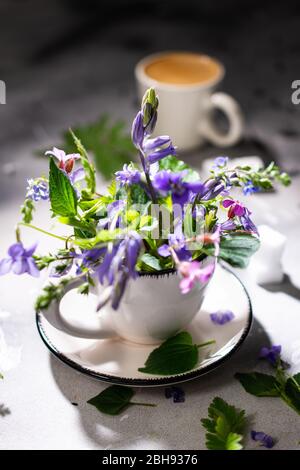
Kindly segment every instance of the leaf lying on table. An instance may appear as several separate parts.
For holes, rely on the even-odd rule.
[[[157,348],[152,351],[146,361],[145,366],[138,369],[140,372],[158,375],[173,375],[183,373],[193,369],[198,364],[198,349],[214,343],[214,341],[210,341],[198,345],[193,343],[191,335],[187,332],[181,332],[176,335],[168,339]]]
[[[279,397],[290,407],[300,415],[300,373],[293,376],[286,376],[286,375],[279,362],[277,367],[276,376],[262,374],[257,372],[247,373],[236,373],[235,378],[240,381],[246,392],[258,397]]]
[[[235,378],[239,380],[239,381],[247,392],[258,397],[276,397],[280,396],[279,389],[280,384],[279,384],[274,376],[255,372],[252,373],[236,373]]]
[[[71,183],[65,173],[59,169],[55,163],[53,158],[50,158],[49,185],[50,195],[51,209],[55,215],[68,216],[73,216],[77,214],[77,198],[76,193]]]
[[[147,406],[155,407],[155,404],[146,403],[130,402],[135,393],[132,388],[116,385],[114,385],[107,388],[99,394],[88,401],[87,403],[92,405],[96,407],[100,412],[111,415],[117,415],[121,413],[126,407],[134,405]]]
[[[93,123],[81,126],[73,127],[73,132],[82,143],[85,149],[93,154],[94,159],[97,170],[102,173],[105,178],[108,179],[125,164],[134,159],[135,149],[131,141],[130,135],[125,129],[125,125],[122,121],[118,121],[111,123],[108,115],[103,115]],[[64,140],[62,145],[66,153],[73,153],[77,151],[71,134],[67,131],[63,135]]]
[[[206,445],[209,450],[241,450],[243,447],[241,442],[243,438],[243,431],[246,423],[245,410],[239,410],[233,406],[228,404],[222,399],[216,396],[208,408],[208,418],[200,420],[203,426],[208,432],[206,434]]]

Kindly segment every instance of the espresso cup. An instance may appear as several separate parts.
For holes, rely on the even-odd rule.
[[[232,97],[225,93],[215,91],[225,75],[225,68],[220,62],[213,58],[205,55],[186,52],[163,52],[148,56],[140,61],[135,68],[135,74],[137,82],[139,99],[141,99],[147,88],[154,87],[159,97],[159,108],[158,119],[155,131],[156,135],[163,134],[169,134],[174,144],[181,150],[189,150],[202,145],[207,141],[219,147],[228,147],[237,143],[241,137],[243,129],[243,119],[240,107]],[[225,133],[219,130],[213,118],[213,111],[217,109],[224,113],[228,121],[228,129]]]

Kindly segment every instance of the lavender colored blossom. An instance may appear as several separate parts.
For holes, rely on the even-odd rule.
[[[4,275],[11,271],[15,274],[20,275],[24,273],[27,273],[34,277],[39,277],[39,271],[37,267],[34,259],[32,256],[36,248],[37,244],[35,244],[30,247],[25,249],[22,243],[18,242],[10,246],[8,250],[8,257],[0,261],[0,275]]]
[[[253,430],[251,432],[251,438],[255,441],[256,441],[260,442],[262,446],[270,449],[271,447],[272,449],[275,444],[274,440],[270,435],[263,433],[265,432],[257,432]]]
[[[243,187],[243,194],[247,196],[258,192],[260,191],[260,188],[254,185],[252,181],[248,181]]]
[[[234,221],[231,219],[227,219],[227,220],[219,224],[218,225],[220,229],[220,232],[235,230],[236,229],[236,225]]]
[[[144,137],[143,115],[143,114],[140,110],[136,116],[133,122],[132,126],[131,135],[132,141],[135,146],[135,147],[139,149],[142,145],[142,144]]]
[[[162,170],[155,175],[154,179],[153,184],[156,189],[164,194],[171,192],[173,204],[185,205],[184,204],[189,201],[191,193],[197,194],[203,189],[203,185],[200,181],[192,182],[185,181],[186,173],[185,171],[174,173],[166,170]]]
[[[259,358],[261,359],[265,359],[270,362],[273,366],[276,366],[280,360],[280,356],[282,348],[281,345],[274,345],[269,348],[270,347],[262,347],[259,354]]]
[[[121,241],[113,245],[111,249],[107,248],[104,256],[103,261],[97,270],[99,280],[103,285],[106,281],[108,285],[113,286],[111,293],[112,308],[117,309],[120,301],[125,289],[127,282],[130,277],[134,279],[138,276],[135,268],[141,245],[141,238],[137,232],[132,231]]]
[[[245,211],[243,215],[241,216],[240,217],[240,221],[243,227],[246,231],[249,231],[259,235],[256,225],[255,225],[250,217],[251,213],[249,209],[245,208]]]
[[[216,312],[210,314],[211,321],[216,324],[221,325],[223,325],[233,320],[235,316],[233,312],[229,310],[220,310]]]
[[[174,403],[180,403],[185,402],[185,393],[183,389],[179,387],[175,386],[170,386],[172,387],[167,387],[165,390],[165,396],[167,399],[172,398]]]
[[[31,199],[36,202],[40,201],[41,200],[45,200],[43,201],[49,200],[49,190],[47,182],[39,179],[30,179],[26,182],[28,182],[26,197],[27,198]]]
[[[226,156],[220,156],[216,158],[215,158],[214,162],[213,169],[222,169],[227,166],[229,158]]]
[[[141,173],[130,165],[124,164],[123,168],[124,169],[115,173],[116,176],[116,180],[119,181],[121,186],[127,185],[130,186],[130,185],[139,183],[141,180]]]
[[[202,191],[200,193],[200,199],[204,201],[208,201],[215,198],[216,197],[220,194],[221,194],[226,190],[228,186],[224,181],[217,178],[215,179],[211,179],[204,183]]]
[[[170,155],[175,155],[176,153],[175,147],[171,144],[166,147],[162,148],[161,147],[150,153],[146,155],[146,160],[149,164],[153,164]]]
[[[53,156],[58,160],[59,164],[59,168],[63,170],[67,173],[71,173],[75,162],[75,160],[81,159],[80,154],[76,153],[72,154],[66,154],[64,150],[53,147],[53,149],[45,152],[45,155],[49,155]]]
[[[170,247],[172,247],[174,250],[177,256],[180,261],[190,261],[191,259],[191,252],[187,249],[185,239],[183,234],[177,233],[173,233],[175,234],[170,234],[168,238],[168,244],[164,244],[158,248],[158,252],[160,256],[165,257],[167,257],[171,255]]]

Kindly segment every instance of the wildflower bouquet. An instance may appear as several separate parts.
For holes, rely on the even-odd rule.
[[[28,273],[33,276],[38,276],[40,271],[49,268],[49,277],[60,279],[47,285],[36,301],[36,309],[46,309],[54,299],[59,299],[63,294],[65,286],[76,278],[81,281],[80,293],[87,294],[91,285],[97,281],[109,287],[104,298],[99,299],[99,309],[108,301],[117,310],[128,281],[144,273],[154,273],[177,270],[179,274],[179,287],[183,295],[189,292],[195,284],[205,282],[212,276],[215,264],[201,263],[208,255],[224,260],[232,265],[242,267],[246,266],[249,258],[259,247],[259,237],[249,209],[229,195],[232,189],[239,186],[246,195],[262,190],[272,189],[274,181],[288,185],[291,179],[273,163],[256,171],[247,166],[229,167],[228,157],[218,157],[207,180],[202,182],[197,172],[176,157],[176,151],[169,136],[152,137],[157,119],[158,99],[154,89],[149,89],[144,96],[140,110],[133,121],[132,130],[132,140],[139,156],[139,163],[130,163],[117,172],[105,194],[98,194],[96,187],[95,171],[86,151],[77,137],[71,131],[78,153],[68,154],[56,148],[45,153],[49,158],[49,178],[42,177],[29,180],[25,201],[21,208],[22,220],[17,226],[15,243],[9,248],[7,257],[0,262],[0,275],[7,274],[10,270],[16,274]],[[38,201],[49,201],[52,215],[61,223],[72,227],[72,235],[61,236],[46,231],[32,224],[35,206]],[[63,246],[54,253],[37,254],[37,244],[25,248],[22,243],[20,230],[24,225],[61,240]]]

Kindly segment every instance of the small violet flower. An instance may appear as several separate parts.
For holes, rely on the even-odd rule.
[[[121,186],[127,185],[130,186],[130,185],[139,183],[141,179],[141,173],[130,165],[124,164],[123,168],[124,169],[115,173],[116,177],[116,180],[119,181]]]
[[[221,310],[210,314],[211,321],[216,324],[219,325],[223,325],[229,322],[235,318],[233,317],[235,317],[233,312],[229,310]]]
[[[168,386],[165,390],[165,396],[167,399],[172,398],[174,403],[183,403],[185,400],[185,393],[183,389],[179,387],[173,386],[169,387]]]
[[[190,200],[190,194],[192,193],[196,194],[202,191],[203,185],[200,181],[190,182],[184,180],[186,173],[185,171],[174,173],[170,172],[166,170],[162,170],[157,173],[154,178],[153,184],[156,189],[161,192],[165,194],[171,192],[172,196],[172,200],[174,204],[183,205]]]
[[[37,267],[34,259],[32,256],[36,248],[37,244],[35,244],[30,247],[25,249],[22,243],[18,242],[10,246],[8,250],[8,257],[0,261],[0,275],[6,274],[11,271],[16,274],[20,275],[24,273],[27,273],[34,277],[39,277],[39,271]]]
[[[258,192],[260,191],[260,188],[254,185],[252,181],[248,181],[243,187],[243,194],[247,196]]]
[[[59,164],[59,168],[63,170],[67,173],[71,173],[74,165],[75,161],[76,160],[80,159],[80,155],[77,153],[71,154],[67,154],[62,150],[55,147],[52,148],[54,149],[45,152],[45,155],[51,155],[55,157],[58,160]]]
[[[270,347],[262,347],[259,354],[259,358],[261,359],[265,359],[270,362],[273,366],[276,366],[280,359],[280,356],[282,348],[281,345],[274,345],[269,348]]]
[[[257,432],[253,430],[251,432],[251,438],[255,441],[256,441],[260,442],[262,446],[270,449],[271,448],[275,445],[274,440],[271,436],[266,434],[263,432]]]
[[[26,198],[31,199],[36,202],[43,200],[45,201],[49,199],[49,190],[48,185],[46,181],[40,180],[39,178],[37,179],[31,179],[27,180],[28,184],[27,189]]]
[[[185,239],[183,233],[179,234],[174,233],[169,235],[168,240],[169,244],[164,244],[158,248],[158,252],[160,256],[165,257],[171,256],[171,252],[170,248],[173,248],[177,256],[180,261],[190,261],[191,259],[191,253],[186,247]]]
[[[220,156],[216,158],[215,158],[214,162],[213,169],[222,169],[226,167],[228,163],[229,158],[226,156]]]
[[[190,292],[197,282],[203,283],[207,283],[210,279],[213,273],[216,265],[212,263],[205,267],[201,268],[201,263],[197,261],[187,262],[186,261],[179,264],[178,270],[182,277],[183,277],[180,282],[180,287],[182,295]]]

